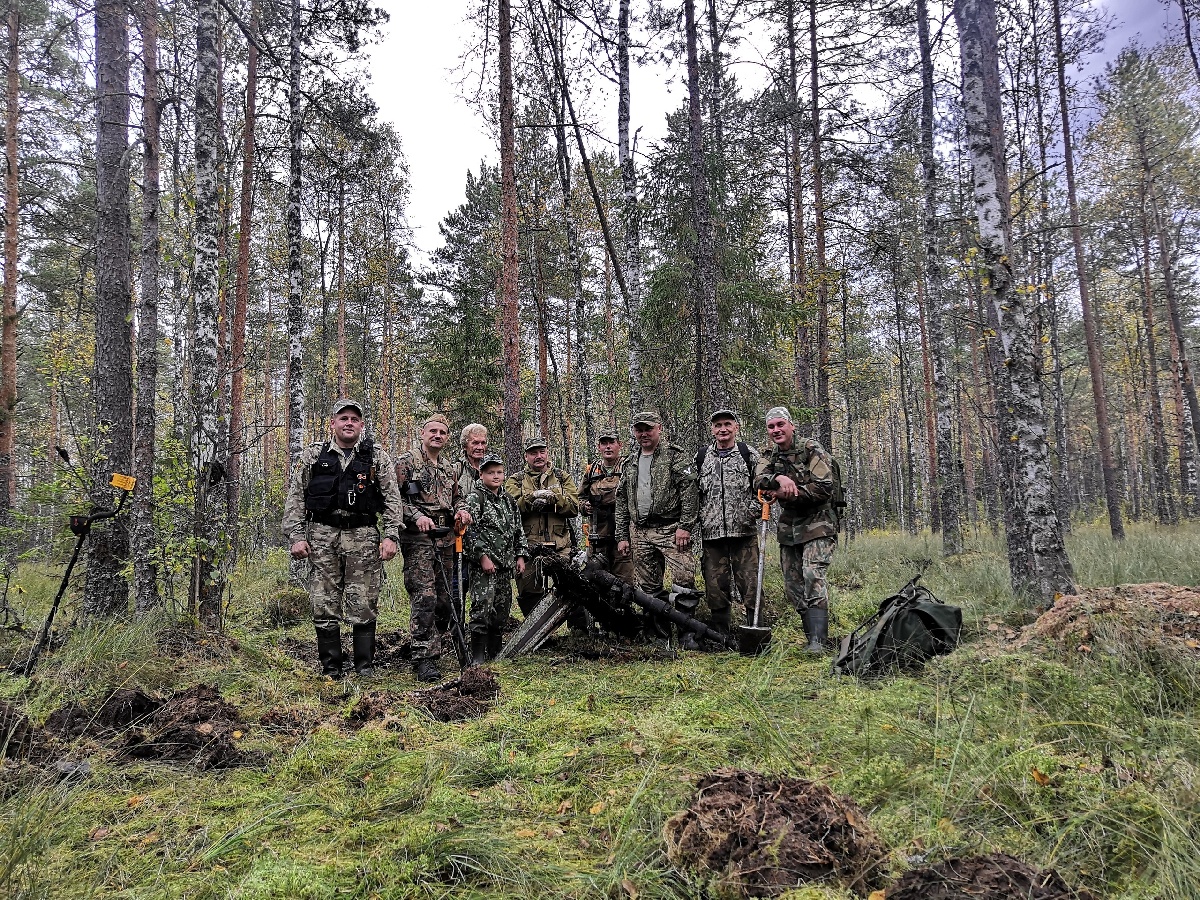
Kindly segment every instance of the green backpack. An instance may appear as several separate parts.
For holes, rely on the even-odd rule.
[[[832,670],[834,674],[854,675],[864,679],[879,677],[893,671],[918,669],[929,658],[951,652],[958,646],[962,628],[962,614],[960,608],[943,603],[926,588],[918,585],[919,573],[897,593],[881,603],[878,611],[842,640],[840,649],[833,662]]]

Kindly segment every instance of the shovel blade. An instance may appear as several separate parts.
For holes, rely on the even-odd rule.
[[[738,633],[739,653],[744,656],[756,656],[765,652],[770,644],[772,633],[770,628],[745,625],[738,627]]]

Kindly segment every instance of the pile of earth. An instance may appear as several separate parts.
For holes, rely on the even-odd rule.
[[[121,755],[130,758],[187,762],[202,770],[231,767],[246,763],[248,759],[233,742],[242,735],[238,728],[240,717],[238,709],[223,699],[215,686],[199,684],[168,697],[148,716],[123,735]]]
[[[1166,642],[1192,652],[1200,651],[1200,589],[1161,583],[1149,583],[1087,589],[1078,594],[1059,597],[1051,608],[1025,629],[1014,645],[1020,647],[1037,638],[1052,640],[1089,652],[1096,637],[1130,640],[1139,647]]]
[[[725,767],[700,778],[692,805],[665,822],[664,834],[670,859],[675,866],[706,870],[716,875],[723,888],[751,897],[774,896],[806,882],[833,881],[862,894],[879,883],[887,854],[863,812],[851,798],[835,795],[827,785],[798,778],[771,776]]]
[[[1016,859],[1001,852],[983,856],[953,859],[907,872],[883,893],[885,900],[1095,900],[1095,896],[1084,890],[1071,889],[1054,870],[1038,871]]]
[[[53,752],[53,744],[46,732],[32,723],[25,714],[13,704],[0,700],[0,760],[22,760],[41,761]]]
[[[482,717],[501,690],[495,674],[489,669],[478,665],[465,669],[460,677],[443,685],[428,689],[409,692],[407,696],[408,702],[423,709],[436,720],[444,722],[462,721]]]
[[[162,629],[156,636],[156,646],[161,655],[176,658],[189,655],[205,659],[228,659],[241,648],[237,640],[220,633],[204,630],[198,630],[189,626],[184,625]]]

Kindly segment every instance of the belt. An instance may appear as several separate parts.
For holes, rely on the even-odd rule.
[[[347,513],[343,514],[336,512],[309,512],[310,521],[330,527],[346,530],[376,525],[376,514],[357,513],[351,514]]]

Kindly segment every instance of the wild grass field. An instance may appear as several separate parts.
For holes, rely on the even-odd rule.
[[[14,898],[704,897],[722,893],[706,873],[676,869],[666,858],[662,824],[690,802],[697,777],[725,765],[818,780],[857,801],[888,848],[891,873],[958,854],[1003,850],[1109,898],[1200,898],[1200,655],[1115,623],[1084,647],[1039,640],[1013,646],[1026,612],[1010,596],[1000,540],[986,533],[970,538],[968,552],[946,561],[931,537],[873,533],[841,547],[831,573],[835,633],[844,633],[931,559],[924,581],[942,600],[962,606],[967,629],[963,646],[917,673],[871,683],[830,675],[830,659],[801,654],[799,621],[781,607],[778,563],[768,565],[767,595],[780,615],[772,651],[759,659],[703,652],[658,659],[582,659],[560,647],[494,666],[502,693],[481,719],[443,724],[403,701],[360,728],[351,719],[362,690],[403,693],[417,687],[407,667],[382,668],[371,682],[323,680],[284,649],[288,638],[311,639],[309,624],[279,625],[287,565],[282,553],[247,561],[235,575],[226,640],[179,641],[179,623],[156,621],[72,629],[66,644],[45,656],[33,680],[0,674],[0,695],[38,724],[69,701],[97,704],[118,687],[163,694],[206,681],[241,711],[236,742],[250,764],[203,772],[188,764],[131,761],[92,740],[67,753],[91,768],[71,773],[8,760],[0,773],[0,894]],[[1157,581],[1200,586],[1200,528],[1133,527],[1123,545],[1084,527],[1069,538],[1079,583],[1086,587]],[[57,568],[29,565],[19,572],[17,605],[38,622],[57,586]],[[380,631],[403,628],[408,618],[397,564],[390,565]],[[786,894],[793,899],[854,897],[841,887],[812,884]],[[0,647],[4,659],[27,650],[28,639],[8,634]]]

